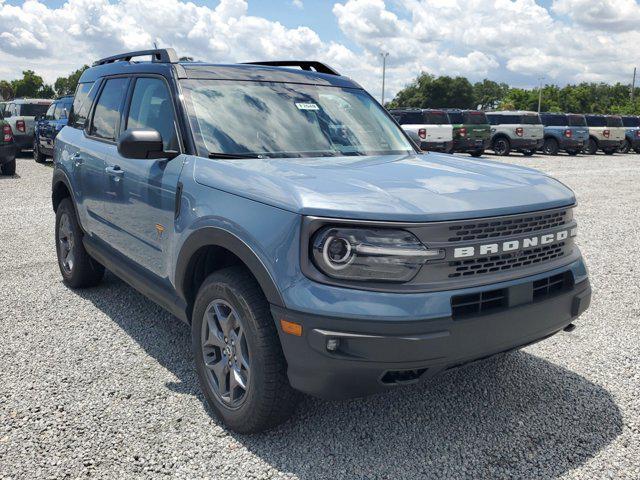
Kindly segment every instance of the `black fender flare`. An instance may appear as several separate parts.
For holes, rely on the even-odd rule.
[[[75,205],[75,195],[69,179],[62,169],[58,168],[55,168],[52,177],[52,187],[51,194],[52,206],[55,212],[57,207],[56,200],[54,196],[56,191],[56,187],[60,184],[64,184],[67,189],[68,190]]]
[[[216,227],[203,227],[190,234],[183,244],[178,255],[175,272],[175,284],[178,295],[186,301],[188,296],[186,290],[188,286],[185,282],[192,257],[200,248],[210,246],[221,247],[231,252],[243,262],[257,280],[269,303],[281,307],[285,307],[280,291],[268,270],[260,259],[250,247],[240,238],[224,229]]]

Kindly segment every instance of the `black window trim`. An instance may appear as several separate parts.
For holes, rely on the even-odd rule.
[[[171,106],[173,113],[173,122],[178,141],[177,151],[181,154],[185,151],[183,144],[182,133],[179,123],[177,119],[178,115],[173,92],[170,85],[165,76],[157,74],[144,73],[129,75],[130,80],[127,91],[125,95],[125,102],[120,116],[119,127],[125,126],[126,128],[131,105],[131,102],[135,88],[138,79],[143,78],[150,78],[159,79],[164,82],[171,102]],[[123,132],[122,127],[120,134]]]
[[[123,98],[120,105],[119,110],[121,112],[126,101],[128,90],[131,85],[131,75],[127,74],[120,74],[122,75],[117,75],[101,77],[99,88],[93,101],[91,107],[88,117],[89,120],[84,129],[84,135],[88,139],[111,145],[117,145],[117,140],[120,135],[122,113],[121,113],[116,123],[115,134],[115,139],[113,140],[97,137],[90,134],[91,128],[93,124],[96,107],[100,99],[108,80],[122,78],[126,79],[128,81]]]

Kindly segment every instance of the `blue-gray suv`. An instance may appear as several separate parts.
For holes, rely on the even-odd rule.
[[[81,76],[67,123],[55,141],[52,201],[56,213],[55,240],[62,279],[71,289],[98,285],[106,268],[191,326],[195,365],[205,397],[227,426],[239,432],[255,432],[277,425],[292,414],[301,392],[329,399],[363,396],[427,379],[451,367],[527,345],[574,326],[572,322],[589,306],[591,293],[586,266],[576,245],[575,196],[568,187],[544,174],[527,168],[442,154],[422,154],[385,109],[356,83],[319,62],[291,61],[225,65],[180,62],[172,49],[128,53],[100,60]],[[132,61],[146,55],[152,61]]]
[[[548,155],[557,155],[561,150],[566,152],[570,155],[576,155],[584,150],[589,139],[589,129],[584,115],[557,113],[541,113],[540,116],[544,129],[544,143],[541,151]]]

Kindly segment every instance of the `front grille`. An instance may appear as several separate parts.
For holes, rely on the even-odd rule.
[[[467,277],[471,276],[497,272],[531,266],[542,263],[561,257],[565,254],[565,242],[558,243],[529,249],[513,253],[508,253],[466,260],[450,261],[449,265],[452,271],[448,274],[449,278]]]
[[[510,303],[510,288],[502,288],[473,294],[453,296],[451,300],[452,315],[453,319],[465,318],[492,313],[508,308]],[[518,293],[512,293],[511,305],[513,306],[542,301],[560,293],[570,290],[574,285],[572,272],[567,272],[548,277],[526,284],[530,289],[528,295],[523,298],[522,290],[523,284],[511,288],[518,289]]]
[[[569,222],[568,210],[561,210],[553,212],[536,214],[530,214],[519,217],[504,219],[493,219],[488,221],[458,224],[449,227],[450,236],[447,242],[455,242],[493,238],[505,237],[509,236],[529,233],[563,226]]]

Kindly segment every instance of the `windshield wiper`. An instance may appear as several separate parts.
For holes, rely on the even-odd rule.
[[[237,154],[217,152],[209,152],[209,158],[214,159],[248,159],[267,158],[271,158],[263,154],[247,154],[237,153]]]

